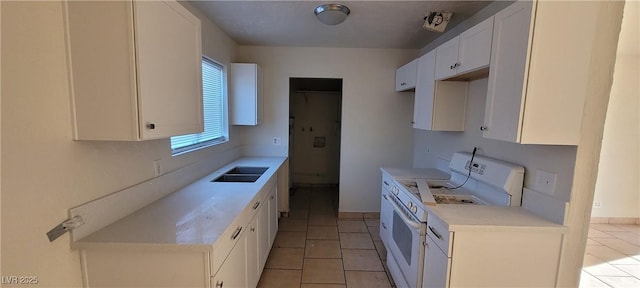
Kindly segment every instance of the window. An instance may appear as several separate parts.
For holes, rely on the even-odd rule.
[[[186,135],[171,137],[171,144],[172,154],[179,154],[224,142],[227,140],[226,130],[225,104],[224,69],[222,65],[218,64],[207,58],[203,57],[202,66],[203,98],[204,128],[204,132],[195,134]]]

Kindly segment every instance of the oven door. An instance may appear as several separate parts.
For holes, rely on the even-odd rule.
[[[395,263],[388,263],[395,267],[390,267],[390,271],[399,288],[403,286],[397,282],[405,282],[408,287],[417,287],[421,286],[424,261],[424,248],[423,243],[425,239],[426,225],[413,217],[410,213],[406,211],[404,206],[396,202],[397,198],[391,196],[390,202],[393,208],[391,212],[391,232],[389,236],[389,251]]]

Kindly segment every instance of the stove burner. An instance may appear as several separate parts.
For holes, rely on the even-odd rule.
[[[472,200],[473,199],[462,198],[458,196],[450,195],[433,195],[434,198],[437,204],[479,204]]]

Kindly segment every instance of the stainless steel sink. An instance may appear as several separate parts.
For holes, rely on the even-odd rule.
[[[268,171],[268,167],[257,167],[241,166],[237,166],[226,172],[225,174],[247,174],[262,175],[267,169]]]
[[[218,177],[210,182],[230,182],[251,183],[257,181],[260,177],[269,167],[256,167],[242,166],[238,166],[231,169],[222,175]]]

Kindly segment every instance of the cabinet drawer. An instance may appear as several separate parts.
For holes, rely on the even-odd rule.
[[[451,257],[452,243],[453,233],[449,232],[448,225],[441,220],[433,214],[429,214],[427,221],[427,235],[432,238],[437,246],[449,257]]]
[[[223,233],[215,243],[212,260],[212,275],[215,275],[218,270],[236,244],[242,237],[242,236],[249,228],[247,227],[252,215],[255,215],[255,210],[250,207],[243,210],[243,211]]]

